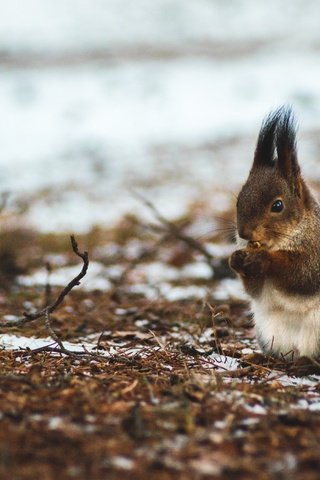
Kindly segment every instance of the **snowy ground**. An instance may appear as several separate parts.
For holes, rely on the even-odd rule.
[[[211,196],[214,205],[214,192],[217,187],[235,191],[244,179],[250,166],[255,139],[262,118],[270,109],[284,103],[292,103],[299,117],[301,137],[300,151],[307,175],[320,179],[318,130],[320,123],[320,101],[318,52],[320,37],[318,26],[320,7],[318,2],[310,1],[307,8],[298,0],[281,2],[274,0],[265,4],[251,0],[235,2],[165,0],[128,2],[116,0],[84,2],[31,0],[22,7],[20,1],[2,2],[0,26],[0,97],[1,115],[0,164],[1,168],[0,191],[8,191],[28,208],[28,221],[43,230],[65,230],[84,231],[97,222],[107,225],[118,220],[127,211],[143,212],[143,208],[130,192],[133,187],[142,190],[155,201],[162,212],[171,217],[179,216],[193,200]]]

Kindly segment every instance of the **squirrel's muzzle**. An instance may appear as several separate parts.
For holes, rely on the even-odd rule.
[[[241,238],[245,240],[251,241],[255,241],[254,234],[254,233],[251,228],[250,228],[247,226],[241,226],[241,228],[238,228],[238,233]]]

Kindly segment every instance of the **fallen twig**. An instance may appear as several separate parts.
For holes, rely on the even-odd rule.
[[[79,274],[68,283],[66,287],[62,290],[57,298],[54,303],[42,309],[35,312],[31,313],[24,312],[22,316],[12,321],[10,320],[6,321],[2,320],[0,323],[0,327],[8,327],[10,328],[20,326],[30,322],[41,318],[46,317],[55,311],[74,287],[79,285],[81,280],[86,274],[88,269],[89,263],[88,253],[86,251],[82,253],[79,251],[77,243],[73,235],[71,237],[71,242],[72,248],[75,254],[80,257],[83,261],[83,265],[81,270]]]

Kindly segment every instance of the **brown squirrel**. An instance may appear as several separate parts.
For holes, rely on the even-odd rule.
[[[320,207],[301,175],[296,148],[296,124],[291,108],[282,107],[267,116],[262,125],[258,138],[252,167],[248,178],[238,195],[237,204],[237,233],[241,249],[235,251],[230,258],[230,267],[239,274],[245,288],[252,300],[251,304],[255,322],[258,342],[264,352],[274,355],[290,355],[314,357],[320,355]]]

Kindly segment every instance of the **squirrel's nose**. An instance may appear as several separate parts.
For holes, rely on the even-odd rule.
[[[253,234],[252,229],[247,227],[248,226],[242,226],[238,231],[239,235],[242,239],[250,241],[254,240],[253,238]]]

